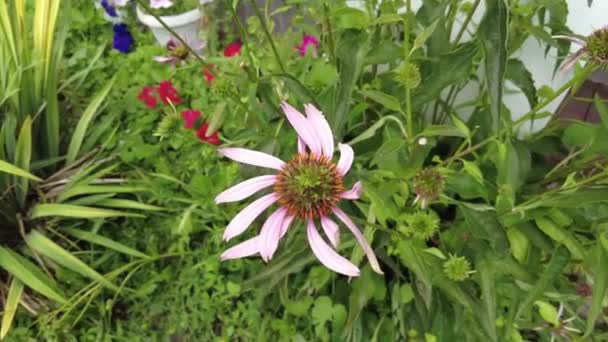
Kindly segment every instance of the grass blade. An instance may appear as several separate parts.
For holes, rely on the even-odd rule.
[[[20,130],[16,146],[15,161],[15,165],[24,170],[29,172],[32,152],[32,123],[29,116],[25,118],[25,119]],[[22,178],[16,181],[17,185],[15,191],[17,195],[18,204],[23,208],[25,205],[25,201],[29,186],[28,179]]]
[[[37,218],[54,216],[59,217],[80,218],[89,219],[94,218],[117,217],[144,217],[143,215],[107,209],[103,209],[91,207],[65,204],[37,204],[31,211],[29,216],[33,219]]]
[[[31,180],[37,181],[41,181],[43,180],[34,175],[14,165],[3,160],[0,160],[0,172],[2,172],[25,178]]]
[[[79,239],[87,241],[94,244],[100,245],[124,254],[129,255],[136,257],[143,258],[149,258],[149,256],[139,251],[110,239],[91,232],[89,232],[73,228],[66,228],[62,230],[73,236]]]
[[[93,118],[114,84],[115,78],[113,78],[100,92],[96,94],[83,113],[72,136],[68,149],[66,160],[66,164],[72,163],[76,158],[79,152],[89,125]]]
[[[92,279],[109,288],[115,290],[119,289],[117,287],[104,277],[98,273],[72,254],[39,232],[35,230],[30,232],[26,238],[29,246],[41,254],[56,262],[56,263],[77,273],[85,277]]]
[[[18,279],[30,288],[50,299],[63,304],[67,303],[67,301],[59,292],[52,279],[45,274],[35,265],[28,260],[14,252],[1,246],[0,247],[0,266],[16,278]]]
[[[164,210],[164,208],[157,206],[146,204],[131,200],[123,199],[115,199],[111,198],[109,199],[105,199],[100,201],[95,205],[106,207],[125,209],[132,209],[154,211],[159,211]]]
[[[22,282],[16,278],[13,278],[11,283],[4,307],[4,313],[2,319],[2,323],[0,327],[0,340],[3,340],[7,335],[17,310],[23,291],[24,286]]]
[[[585,337],[589,336],[595,327],[595,321],[602,312],[603,306],[603,301],[608,288],[608,269],[606,266],[608,262],[608,252],[599,244],[595,246],[597,259],[593,261],[592,265],[594,266],[593,281],[591,305],[587,317],[585,333]]]

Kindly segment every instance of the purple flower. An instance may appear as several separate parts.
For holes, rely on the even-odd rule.
[[[131,49],[134,42],[133,38],[128,29],[127,25],[123,23],[113,25],[114,34],[113,41],[113,47],[122,53],[128,53]]]
[[[109,3],[109,0],[101,0],[101,5],[104,9],[108,16],[115,18],[118,17],[118,13],[116,11],[115,7]]]

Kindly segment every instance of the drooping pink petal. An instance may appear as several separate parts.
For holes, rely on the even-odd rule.
[[[337,248],[339,244],[340,238],[340,233],[338,225],[333,221],[326,216],[321,216],[320,220],[321,222],[322,227],[326,235],[332,244],[334,248]]]
[[[326,119],[324,115],[315,107],[311,104],[305,104],[305,111],[308,119],[311,125],[315,131],[319,140],[321,144],[323,154],[330,159],[333,155],[334,149],[334,143],[333,134],[329,124]]]
[[[352,277],[359,276],[360,272],[358,268],[351,262],[334,251],[323,239],[317,231],[315,226],[312,220],[308,220],[307,233],[309,243],[313,252],[320,262],[329,269],[335,272]]]
[[[339,196],[344,199],[356,200],[360,198],[362,191],[362,186],[361,182],[357,181],[350,190],[345,191]]]
[[[297,139],[297,150],[299,154],[302,154],[306,153],[306,146],[303,140],[299,137]]]
[[[254,255],[258,253],[258,244],[259,236],[257,236],[252,238],[234,246],[228,249],[221,254],[220,258],[222,261],[241,258],[250,256]]]
[[[236,161],[247,164],[252,165],[280,170],[286,163],[281,160],[275,157],[265,153],[248,149],[240,148],[224,148],[217,151],[222,155]]]
[[[560,66],[560,71],[565,72],[569,70],[584,56],[586,52],[585,49],[579,49],[579,50],[565,59],[561,67]]]
[[[154,60],[161,63],[165,63],[172,62],[174,61],[174,57],[170,56],[156,56],[155,55]]]
[[[570,36],[564,35],[553,35],[552,38],[556,39],[560,39],[567,40],[572,43],[574,43],[580,46],[584,46],[583,47],[587,44],[586,43],[584,40],[577,37]]]
[[[278,246],[283,222],[287,211],[285,208],[281,208],[276,211],[267,219],[260,232],[258,243],[258,249],[263,260],[267,262],[271,259]]]
[[[365,253],[372,269],[379,274],[383,274],[373,250],[366,240],[365,238],[358,228],[354,223],[340,208],[334,207],[332,210],[335,215],[349,228],[355,237],[361,247]]]
[[[231,187],[216,196],[215,200],[216,204],[230,202],[238,201],[246,198],[250,196],[258,191],[270,186],[274,184],[276,180],[276,175],[266,175],[249,179]]]
[[[354,159],[354,152],[350,146],[346,144],[338,144],[340,152],[340,158],[336,167],[338,172],[343,176],[349,171]]]
[[[299,136],[315,155],[320,156],[322,151],[319,139],[315,131],[309,121],[298,111],[286,102],[283,102],[281,105],[285,113],[288,120],[297,132]]]
[[[295,217],[294,215],[286,214],[286,215],[283,221],[281,228],[280,238],[282,238],[286,233],[287,232],[290,225]]]
[[[228,241],[234,237],[239,235],[246,230],[255,219],[265,210],[277,200],[276,194],[272,193],[260,198],[250,204],[242,210],[234,217],[226,228],[223,235],[224,240]]]

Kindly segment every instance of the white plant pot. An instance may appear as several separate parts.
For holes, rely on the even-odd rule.
[[[201,50],[205,43],[199,39],[198,32],[203,14],[199,8],[181,14],[169,16],[160,16],[161,20],[174,31],[192,47],[196,50]],[[159,44],[166,45],[172,36],[154,16],[144,13],[137,5],[136,10],[137,18],[152,31],[152,32]],[[208,1],[200,1],[202,3]]]

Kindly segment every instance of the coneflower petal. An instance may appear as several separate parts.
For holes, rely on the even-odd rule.
[[[322,227],[326,235],[332,244],[334,248],[337,248],[339,244],[340,237],[340,233],[338,225],[333,221],[326,216],[322,216],[320,219]]]
[[[351,262],[334,251],[323,239],[317,231],[315,226],[312,220],[308,220],[307,233],[309,243],[313,252],[320,262],[332,271],[352,277],[359,276],[360,272],[358,268]]]
[[[271,155],[261,152],[248,149],[240,148],[225,148],[218,150],[218,153],[226,157],[235,161],[251,165],[281,170],[285,163],[281,160]]]
[[[305,110],[306,114],[309,121],[313,127],[321,144],[322,150],[324,155],[330,159],[333,155],[334,149],[334,145],[333,134],[331,128],[324,115],[315,107],[311,104],[305,104]]]
[[[275,183],[276,179],[276,175],[266,175],[249,179],[231,187],[216,196],[215,200],[216,204],[230,202],[238,201],[244,199],[265,188],[271,186]]]
[[[345,191],[339,196],[343,199],[345,199],[356,200],[360,198],[362,191],[362,186],[361,182],[357,181],[350,190]]]
[[[284,207],[276,211],[267,219],[262,228],[259,236],[258,245],[260,255],[264,261],[268,262],[272,257],[278,246],[280,238],[283,222],[287,211]]]
[[[258,253],[258,243],[259,237],[257,236],[236,245],[228,249],[221,254],[220,258],[222,261],[241,258],[250,256],[254,255]]]
[[[242,210],[234,217],[226,228],[223,235],[224,240],[228,241],[234,237],[239,235],[246,230],[255,219],[265,210],[277,200],[276,194],[272,193],[260,198],[250,204]]]
[[[298,135],[310,149],[312,153],[318,156],[321,155],[322,151],[319,139],[316,133],[307,118],[289,104],[283,102],[282,107],[285,113],[288,120],[294,128],[298,134]]]
[[[280,238],[282,238],[286,233],[290,225],[295,217],[294,215],[287,214],[284,219],[282,224],[281,229]]]
[[[299,154],[303,154],[306,153],[306,145],[302,139],[298,136],[297,141],[297,150]]]
[[[336,168],[341,175],[343,176],[349,171],[354,159],[354,151],[349,145],[345,144],[338,144],[339,149],[341,154]]]
[[[383,274],[375,255],[374,251],[368,243],[363,235],[358,228],[354,223],[340,208],[334,207],[332,210],[335,215],[349,228],[355,237],[361,247],[364,251],[367,257],[371,267],[374,271],[380,274]]]

